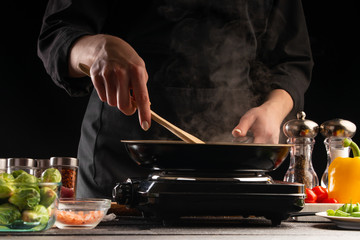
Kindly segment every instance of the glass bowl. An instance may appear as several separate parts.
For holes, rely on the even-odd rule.
[[[103,218],[106,214],[111,205],[111,200],[107,199],[85,198],[76,198],[74,199],[60,199],[58,209],[56,213],[56,220],[55,224],[58,228],[63,229],[90,229],[94,228],[101,222]]]
[[[46,230],[52,227],[55,222],[55,214],[58,204],[58,199],[61,183],[21,183],[7,182],[4,178],[5,175],[0,175],[0,232],[30,232]]]

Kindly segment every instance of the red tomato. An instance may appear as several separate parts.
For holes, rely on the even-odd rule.
[[[317,200],[315,201],[320,202],[321,202],[326,199],[328,198],[328,193],[327,189],[321,186],[314,186],[316,187],[312,188],[313,192],[317,195]]]
[[[308,188],[306,188],[306,196],[305,203],[315,203],[317,199],[317,196],[312,189]]]
[[[323,200],[322,199],[321,203],[338,203],[338,201],[334,198],[327,198]]]

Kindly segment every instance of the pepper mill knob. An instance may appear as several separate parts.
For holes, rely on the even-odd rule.
[[[306,114],[304,111],[301,111],[297,113],[297,119],[305,120]]]
[[[320,132],[325,138],[330,137],[347,137],[351,138],[355,135],[356,131],[356,125],[353,123],[347,120],[337,118],[335,119],[329,120],[325,122],[320,125]]]
[[[319,129],[319,127],[317,123],[311,120],[305,119],[306,115],[305,112],[302,111],[297,113],[297,119],[294,119],[290,120],[283,125],[283,131],[285,135],[289,138],[296,138],[300,137],[315,138],[318,133]]]

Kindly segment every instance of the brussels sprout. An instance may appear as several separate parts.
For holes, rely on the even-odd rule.
[[[3,181],[6,182],[10,182],[14,181],[15,178],[14,178],[12,174],[5,173],[1,173],[0,176],[0,184],[2,180]]]
[[[8,201],[16,206],[21,210],[26,209],[31,209],[40,203],[40,194],[38,190],[34,188],[26,187],[20,187],[15,190],[13,194],[8,200]]]
[[[12,172],[13,177],[16,178],[23,173],[27,173],[23,170],[16,170]]]
[[[15,188],[12,184],[7,182],[1,178],[0,179],[0,199],[2,199],[7,198],[11,196],[15,190]]]
[[[54,201],[56,199],[57,195],[55,191],[49,187],[42,187],[40,190],[40,204],[46,207],[46,208],[50,206]]]
[[[14,181],[16,183],[30,183],[28,184],[38,183],[38,179],[34,176],[24,171],[19,175],[18,174]]]
[[[15,188],[12,184],[13,180],[14,182],[14,177],[10,174],[6,173],[2,173],[1,175],[0,173],[0,199],[2,199],[7,198],[11,196],[15,189]]]
[[[48,222],[49,218],[49,216],[47,208],[41,205],[37,205],[32,209],[23,211],[22,216],[22,220],[25,222],[40,222],[40,224],[45,224]]]
[[[0,224],[9,224],[16,220],[21,218],[21,214],[17,207],[13,205],[8,203],[3,203],[5,204],[0,205]]]
[[[44,182],[61,182],[61,174],[59,170],[55,168],[47,168],[42,174],[41,181]]]
[[[48,215],[50,216],[54,215],[55,208],[54,210],[50,205],[47,209]]]

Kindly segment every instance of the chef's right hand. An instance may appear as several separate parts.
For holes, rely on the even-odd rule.
[[[244,114],[241,118],[238,125],[234,129],[232,133],[234,137],[245,137],[249,129],[251,131],[254,137],[253,143],[266,143],[277,144],[279,140],[281,125],[285,118],[290,112],[292,109],[294,104],[291,95],[286,91],[282,89],[273,89],[269,94],[267,99],[264,103],[257,107],[251,109]]]
[[[107,102],[111,106],[116,106],[122,112],[127,115],[133,115],[138,108],[139,121],[141,126],[145,131],[149,129],[151,122],[150,102],[147,87],[148,76],[143,59],[142,59],[130,45],[121,39],[113,36],[100,34],[98,35],[91,35],[82,37],[73,44],[70,55],[69,71],[70,77],[81,77],[85,74],[78,69],[79,62],[90,66],[90,73],[93,84],[101,101]]]

